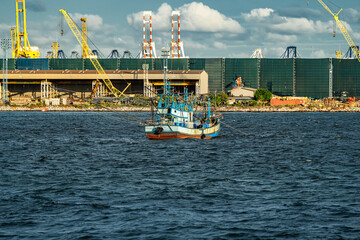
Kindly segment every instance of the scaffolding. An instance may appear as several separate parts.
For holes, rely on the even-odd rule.
[[[108,95],[108,92],[106,86],[101,82],[97,79],[98,80],[92,81],[92,89],[94,92],[94,88],[98,88],[97,89],[95,92],[94,96],[95,98],[99,98],[104,97]]]
[[[145,97],[153,97],[154,95],[154,90],[153,86],[149,81],[149,72],[148,74],[149,68],[149,64],[143,64],[142,67],[144,72],[143,74],[144,78],[143,83],[144,81],[144,86],[143,93]]]
[[[198,82],[196,82],[195,89],[195,93],[196,97],[199,97],[200,95],[200,83]]]
[[[54,85],[53,83],[48,81],[49,80],[43,80],[45,81],[41,81],[41,100],[44,101],[47,99],[50,99],[55,98],[56,94],[57,96],[57,91],[55,90]]]
[[[154,58],[158,57],[156,55],[155,42],[153,42],[152,37],[152,12],[150,11],[144,11],[143,14],[143,43],[142,50],[140,56],[140,58]]]

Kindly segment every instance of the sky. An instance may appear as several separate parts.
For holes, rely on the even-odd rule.
[[[69,58],[73,50],[81,53],[81,47],[65,21],[64,26],[64,35],[60,36],[60,16],[59,9],[66,9],[80,27],[80,18],[85,16],[88,20],[88,36],[95,45],[90,45],[91,49],[97,48],[106,57],[115,49],[119,51],[120,55],[126,50],[130,51],[133,56],[137,56],[140,50],[140,45],[142,41],[142,11],[153,11],[153,38],[159,56],[162,48],[168,48],[171,38],[171,27],[170,16],[172,11],[177,10],[181,13],[181,39],[183,43],[186,56],[193,58],[211,57],[244,58],[250,57],[255,49],[261,49],[266,58],[279,58],[285,51],[287,46],[296,46],[301,58],[322,58],[335,57],[335,51],[342,51],[344,55],[349,46],[336,25],[336,37],[333,37],[334,22],[331,15],[315,0],[216,0],[196,1],[174,0],[134,0],[130,1],[116,0],[26,0],[28,36],[31,46],[39,46],[42,58],[50,51],[52,42],[59,42],[61,48]],[[339,15],[341,20],[357,44],[360,39],[360,7],[357,0],[323,0],[333,12],[338,12],[342,7],[343,11]],[[10,38],[10,27],[16,26],[15,9],[15,0],[1,0],[0,17],[0,38]]]

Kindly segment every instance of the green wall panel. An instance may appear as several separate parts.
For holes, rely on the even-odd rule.
[[[122,58],[124,59],[120,59],[120,70],[143,70],[142,64],[149,64],[149,70],[153,70],[153,60],[155,59],[130,59]]]
[[[64,69],[73,70],[83,70],[84,66],[84,64],[83,59],[50,59],[49,64],[49,69],[52,70],[66,70]]]
[[[347,95],[353,97],[360,97],[360,62],[356,59],[333,59],[333,92],[334,96],[341,96],[341,92],[347,92]]]
[[[98,60],[100,64],[104,70],[115,70],[119,68],[118,62],[119,64],[119,59],[98,59]],[[90,59],[84,59],[84,69],[91,70],[95,70],[95,69]]]
[[[20,59],[16,59],[16,69],[21,70],[49,70],[49,59],[47,58],[29,59],[31,58],[18,58]]]
[[[236,79],[241,76],[243,82],[246,87],[255,88],[257,88],[258,76],[258,59],[246,59],[230,58],[226,58],[225,61],[225,87],[226,91],[230,90],[232,89]]]
[[[296,59],[296,95],[301,97],[322,98],[329,97],[329,69],[330,63],[329,59]]]
[[[188,59],[186,58],[182,59],[168,59],[168,69],[171,70],[188,70]],[[163,70],[164,66],[164,59],[154,59],[154,70]]]
[[[204,58],[190,58],[189,61],[189,69],[192,70],[205,70],[205,65],[206,59]]]
[[[270,91],[274,94],[280,96],[293,96],[293,72],[294,68],[293,64],[294,60],[292,59],[261,59],[260,70],[260,88],[268,89]]]
[[[209,93],[213,94],[213,93],[222,91],[222,58],[207,58],[205,64],[205,70],[208,74],[208,79]]]
[[[184,59],[168,59],[168,66],[169,70],[205,70],[208,74],[210,93],[231,90],[235,80],[241,76],[246,87],[258,88],[258,78],[260,75],[260,87],[268,89],[277,95],[284,96],[293,96],[294,77],[293,76],[295,67],[295,92],[297,96],[316,98],[323,98],[329,96],[329,75],[330,59],[296,59],[294,64],[294,59],[258,59],[228,58],[224,59],[220,58],[188,58]],[[335,97],[341,95],[341,92],[347,92],[348,96],[353,96],[360,97],[360,63],[355,59],[332,59],[333,65],[333,92]],[[163,70],[163,59],[134,59],[123,58],[119,59],[98,59],[105,70],[142,70],[142,64],[149,64],[149,70]],[[49,70],[63,70],[67,69],[72,70],[94,69],[89,59],[49,59]],[[14,70],[16,67],[16,59],[9,59],[9,70]],[[21,61],[31,63],[32,59],[21,60]],[[3,66],[2,61],[0,58],[0,70]]]
[[[8,59],[8,70],[15,70],[16,60],[17,59]],[[0,59],[0,70],[4,69],[3,68],[3,59]]]

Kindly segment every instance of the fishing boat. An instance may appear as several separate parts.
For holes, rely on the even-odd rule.
[[[183,97],[176,94],[172,90],[167,78],[167,65],[165,61],[164,66],[164,80],[163,93],[158,95],[158,102],[156,106],[156,110],[153,112],[151,120],[145,124],[145,134],[150,139],[166,139],[177,138],[182,139],[187,138],[210,139],[218,136],[220,131],[220,121],[222,115],[211,112],[211,102],[209,98],[206,103],[204,103],[206,111],[200,117],[195,115],[194,106],[196,99],[189,99],[188,88],[184,89]]]

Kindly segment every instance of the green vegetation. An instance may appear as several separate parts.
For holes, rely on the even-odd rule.
[[[259,103],[257,101],[251,100],[247,100],[249,101],[239,101],[234,104],[234,106],[243,107],[254,107],[259,106]]]
[[[216,100],[216,105],[219,106],[226,106],[228,101],[228,95],[224,92],[220,92],[216,94],[216,96],[213,94],[211,94],[208,96],[213,104],[214,101],[214,97]]]
[[[260,89],[256,90],[256,91],[254,95],[255,100],[259,101],[263,101],[268,102],[270,101],[272,97],[272,93],[268,90],[264,89]]]

